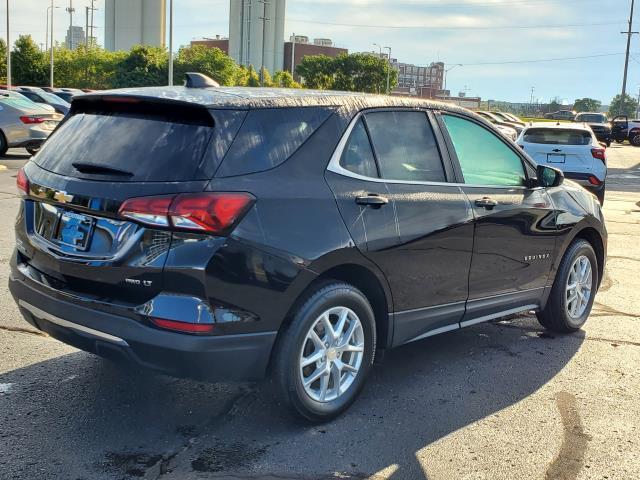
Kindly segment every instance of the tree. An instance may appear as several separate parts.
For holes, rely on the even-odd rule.
[[[563,106],[558,99],[552,99],[547,108],[547,112],[553,112],[557,111],[563,107]]]
[[[245,87],[246,86],[253,87],[259,87],[260,85],[260,79],[257,73],[252,65],[250,65],[247,70]]]
[[[0,39],[0,82],[6,85],[7,75],[7,67],[6,63],[7,57],[7,47],[6,43],[4,39]]]
[[[622,101],[621,95],[616,95],[612,101],[609,108],[609,116],[614,117],[618,115],[626,115],[634,118],[636,111],[637,103],[635,99],[626,93],[625,95],[624,101]]]
[[[185,73],[190,72],[196,72],[201,73],[210,77],[217,81],[220,85],[234,85],[238,76],[238,66],[232,59],[218,48],[211,48],[201,45],[185,47],[180,48],[175,60],[174,73],[174,77],[177,83],[181,83]]]
[[[272,81],[273,86],[277,87],[286,88],[301,88],[301,85],[297,82],[294,79],[290,72],[286,71],[277,71],[274,75]]]
[[[573,109],[577,112],[597,112],[601,106],[601,102],[595,99],[587,98],[580,99],[576,99],[574,103]]]
[[[335,67],[333,62],[333,58],[325,55],[316,55],[312,56],[305,56],[295,70],[296,74],[301,77],[305,87],[315,89],[328,89],[332,88],[335,74]]]
[[[272,78],[268,70],[264,67],[263,66],[260,70],[260,80],[261,86],[266,87],[272,87],[273,85]]]
[[[40,50],[35,42],[30,35],[21,35],[15,42],[13,51],[11,52],[12,70],[12,83],[19,85],[44,85],[48,83],[48,68],[46,54]]]
[[[356,53],[357,54],[341,54],[333,58],[326,56],[305,56],[295,72],[302,77],[305,86],[309,88],[329,89],[375,93],[381,93],[386,91],[388,77],[391,91],[397,85],[397,71],[389,66],[386,60],[373,55]]]
[[[115,88],[128,87],[157,86],[166,85],[168,78],[168,53],[166,49],[159,47],[155,47],[143,45],[139,45],[133,47],[116,66],[113,85]]]
[[[390,90],[394,89],[397,82],[397,71],[391,68],[386,60],[377,56],[365,53],[356,53],[354,54],[341,54],[334,58],[334,67],[336,71],[335,80],[332,89],[341,90],[374,93],[382,93],[386,92],[388,73],[390,81]]]

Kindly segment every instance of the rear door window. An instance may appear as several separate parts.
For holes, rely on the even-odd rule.
[[[269,170],[281,164],[294,154],[300,147],[329,117],[334,110],[330,108],[308,107],[295,107],[293,108],[271,108],[250,110],[243,124],[216,175],[218,177],[230,177]]]
[[[577,146],[582,145],[588,145],[591,143],[592,137],[591,133],[585,130],[571,129],[539,128],[530,128],[525,133],[522,140],[527,143],[542,144],[548,144],[571,145]]]
[[[426,113],[417,111],[382,111],[369,113],[365,116],[378,162],[381,178],[391,180],[434,182],[445,182],[445,172],[438,147]]]

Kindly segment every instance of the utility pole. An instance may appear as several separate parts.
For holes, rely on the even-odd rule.
[[[622,114],[622,111],[626,95],[626,91],[628,70],[630,50],[631,41],[632,35],[640,33],[632,31],[633,22],[633,18],[634,4],[635,0],[631,0],[631,6],[627,32],[620,32],[627,35],[627,43],[625,61],[622,90],[621,99],[618,114]]]
[[[90,7],[86,6],[85,9],[86,18],[85,19],[85,48],[88,49],[89,43],[89,11]]]
[[[6,0],[6,20],[7,38],[6,42],[7,48],[7,87],[11,87],[12,83],[11,74],[11,53],[10,32],[10,25],[9,16],[10,18],[9,12],[10,8],[9,4],[9,0]]]
[[[170,0],[169,5],[169,63],[168,82],[169,86],[173,86],[173,41],[173,0]]]
[[[54,86],[54,46],[55,48],[53,36],[54,28],[54,14],[53,16],[54,8],[54,3],[53,5],[54,0],[51,0],[51,11],[50,34],[50,47],[51,45],[50,52],[50,87],[53,88]]]
[[[259,0],[259,2],[263,4],[263,13],[262,17],[258,17],[262,20],[262,44],[261,61],[260,78],[260,82],[261,86],[264,86],[265,55],[266,22],[271,19],[266,16],[267,10],[267,6],[270,2],[267,0]]]

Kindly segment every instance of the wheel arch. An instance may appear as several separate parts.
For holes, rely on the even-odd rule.
[[[393,333],[392,316],[388,314],[393,311],[393,302],[390,289],[385,276],[378,268],[359,254],[356,258],[340,263],[332,262],[325,258],[321,261],[314,262],[310,267],[317,275],[302,288],[287,312],[280,327],[278,338],[281,333],[292,320],[296,310],[305,300],[308,294],[329,281],[336,281],[348,283],[361,291],[370,302],[374,312],[376,323],[377,346],[384,349],[389,348],[392,342]]]

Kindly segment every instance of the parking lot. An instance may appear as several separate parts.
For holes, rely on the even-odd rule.
[[[610,148],[605,213],[609,235],[608,267],[590,319],[583,332],[566,336],[546,334],[532,315],[521,315],[416,342],[388,353],[381,365],[376,366],[364,393],[353,407],[337,420],[317,427],[295,421],[273,400],[264,385],[213,385],[124,369],[46,337],[22,320],[8,290],[9,260],[13,247],[13,222],[19,203],[14,187],[16,172],[29,157],[17,149],[0,160],[0,216],[3,220],[0,237],[0,479],[128,479],[255,478],[530,479],[640,479],[640,242],[640,148],[616,145]]]

